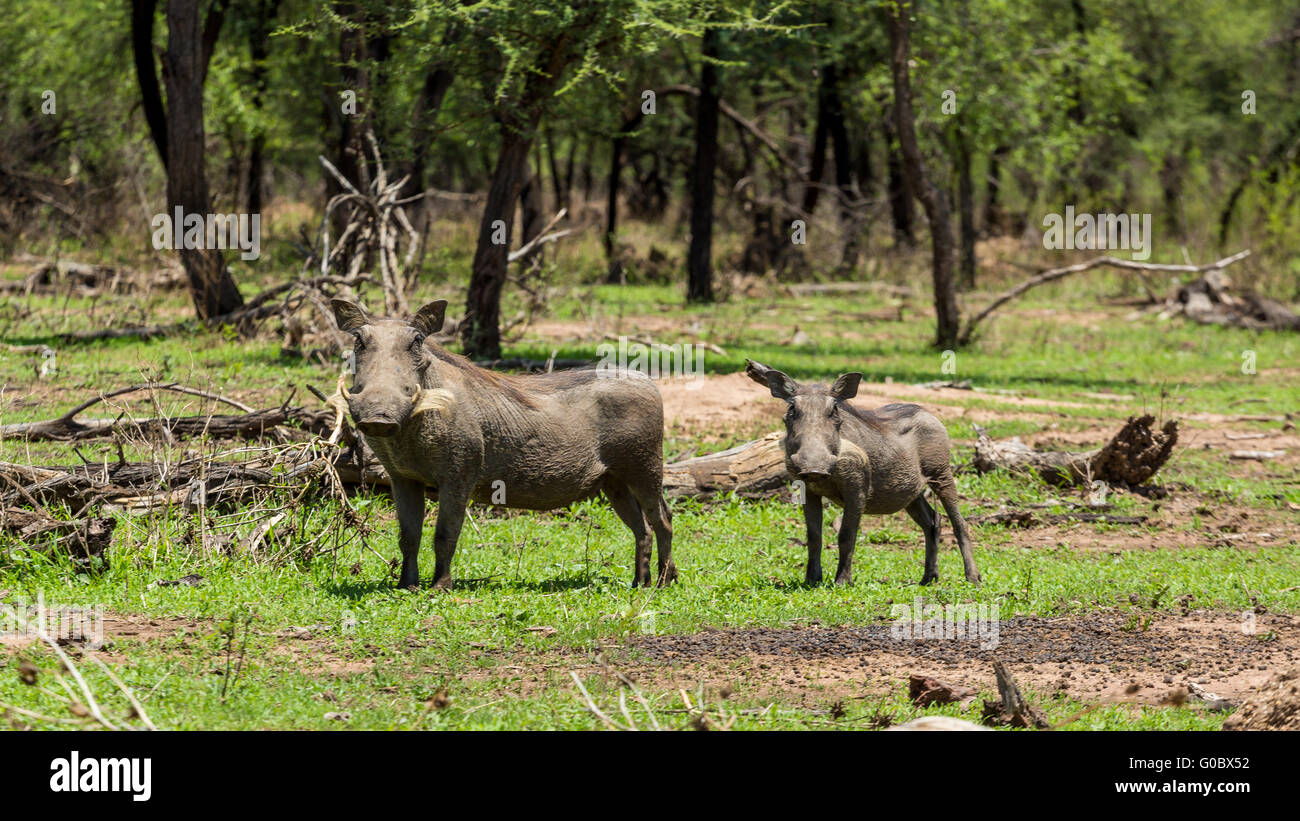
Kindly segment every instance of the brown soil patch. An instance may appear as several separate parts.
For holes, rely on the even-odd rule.
[[[1294,668],[1300,652],[1300,618],[1269,614],[1257,616],[1256,635],[1243,634],[1240,613],[1191,612],[1188,616],[1137,614],[1154,620],[1144,629],[1124,613],[1100,613],[1058,618],[1018,617],[1001,621],[996,648],[984,649],[978,640],[896,640],[889,625],[849,628],[711,630],[689,635],[636,637],[618,666],[647,690],[710,687],[757,699],[780,694],[782,701],[878,695],[906,688],[911,674],[919,674],[988,693],[996,690],[992,658],[1002,658],[1019,682],[1040,694],[1061,693],[1088,703],[1108,701],[1159,704],[1191,681],[1228,700],[1239,700],[1263,686],[1277,670]],[[1271,630],[1275,637],[1267,641],[1259,638]]]

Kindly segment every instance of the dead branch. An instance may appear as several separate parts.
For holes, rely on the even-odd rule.
[[[1052,726],[1044,714],[1023,696],[1006,666],[1001,660],[994,659],[993,663],[1000,698],[999,702],[984,701],[983,719],[985,724],[1037,729],[1048,729]]]
[[[1175,420],[1168,420],[1159,431],[1153,430],[1155,416],[1145,415],[1140,417],[1131,417],[1106,445],[1096,451],[1078,452],[1035,451],[1026,446],[1018,437],[1003,441],[993,441],[982,428],[976,427],[978,436],[973,464],[978,473],[986,473],[995,470],[1033,471],[1048,483],[1072,485],[1097,480],[1119,486],[1135,486],[1147,481],[1168,459],[1177,440],[1178,425]]]
[[[5,506],[0,512],[0,529],[17,537],[32,549],[49,554],[66,554],[72,561],[74,567],[81,571],[95,570],[98,558],[100,568],[107,567],[107,553],[117,521],[110,517],[93,517],[68,521],[56,519],[43,512]]]
[[[1095,268],[1105,266],[1142,272],[1156,271],[1163,272],[1201,273],[1220,270],[1249,256],[1252,251],[1248,249],[1206,265],[1185,265],[1146,263],[1106,256],[1096,258],[1069,266],[1047,270],[1021,283],[998,296],[987,306],[968,321],[959,336],[958,343],[964,345],[970,342],[977,326],[1001,306],[1035,287]]]

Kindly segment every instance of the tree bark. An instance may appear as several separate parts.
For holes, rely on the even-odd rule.
[[[888,12],[891,44],[891,68],[894,91],[894,110],[904,177],[909,193],[921,202],[927,213],[932,241],[932,274],[937,322],[935,345],[946,350],[955,347],[960,329],[953,264],[953,243],[950,222],[951,213],[947,195],[928,178],[915,133],[908,64],[910,3],[901,3]]]
[[[253,88],[252,105],[258,113],[258,122],[250,141],[249,157],[245,187],[246,197],[246,209],[249,214],[260,214],[263,207],[263,196],[264,156],[266,137],[260,121],[268,83],[269,35],[270,23],[274,20],[281,0],[258,0],[249,34],[249,42],[252,65]]]
[[[622,158],[626,139],[625,134],[627,129],[625,123],[625,128],[611,142],[611,158],[607,186],[606,224],[603,243],[607,264],[607,282],[611,284],[623,284],[625,280],[625,273],[617,252],[616,235],[618,224],[618,200],[620,184]]]
[[[827,92],[825,69],[822,70],[822,80],[818,88],[816,121],[808,177],[808,184],[805,189],[801,211],[810,216],[814,213],[820,197],[821,183],[825,173],[826,151],[829,140],[827,124],[828,115]]]
[[[501,358],[500,329],[500,298],[506,280],[511,235],[517,199],[526,180],[529,153],[547,104],[571,56],[566,42],[560,41],[541,57],[537,69],[525,82],[518,100],[498,111],[501,135],[498,154],[481,221],[467,297],[466,315],[461,326],[461,337],[464,353],[471,358],[495,360]],[[495,233],[500,240],[498,226],[503,226],[504,242],[493,242]]]
[[[165,171],[168,162],[167,131],[166,114],[154,62],[153,36],[156,6],[156,0],[133,0],[131,24],[133,57],[139,86],[141,90],[144,115],[153,141]]]
[[[966,136],[959,126],[955,133],[958,186],[958,204],[960,224],[960,273],[962,284],[967,290],[975,287],[976,271],[976,230],[974,216],[974,197],[971,167],[972,160]]]
[[[1008,147],[1004,145],[999,145],[990,153],[986,187],[986,198],[983,217],[984,232],[986,236],[993,236],[1002,235],[1004,228],[1004,217],[1001,207],[1001,165],[1002,159],[1008,152]]]
[[[524,171],[525,180],[520,193],[521,221],[521,247],[539,236],[545,225],[546,219],[543,209],[542,180],[537,168],[526,164]],[[523,266],[526,270],[542,252],[540,245],[521,258]]]
[[[915,244],[915,217],[912,199],[908,193],[897,144],[897,136],[892,110],[883,120],[886,143],[887,192],[889,201],[895,244],[912,248]]]
[[[403,171],[409,178],[400,196],[405,199],[424,192],[425,166],[435,132],[434,127],[444,99],[455,78],[448,58],[440,57],[426,72],[421,91],[416,100],[412,115],[411,126],[412,156]],[[417,210],[416,232],[422,234],[429,218],[429,207],[426,199]],[[452,46],[459,38],[459,30],[451,26],[443,37],[443,46]]]
[[[715,29],[709,29],[703,37],[700,93],[697,109],[695,143],[695,162],[692,184],[690,231],[691,236],[687,259],[688,277],[687,299],[692,302],[710,302],[714,299],[712,284],[711,249],[713,221],[714,178],[717,162],[720,91],[718,66],[712,61],[719,57],[719,35]]]
[[[500,330],[500,297],[506,279],[508,256],[517,200],[524,180],[531,138],[506,127],[503,135],[480,226],[467,300],[466,314],[462,327],[462,338],[465,354],[472,358],[501,359]],[[496,243],[493,235],[501,233],[496,226],[499,220],[504,227],[504,242]]]
[[[187,215],[208,215],[211,207],[205,171],[206,151],[204,122],[203,89],[208,64],[221,22],[220,2],[209,11],[206,25],[201,24],[198,0],[170,0],[167,7],[168,35],[164,77],[167,95],[166,111],[168,160],[166,164],[168,208],[173,220],[178,207]],[[190,289],[199,319],[230,313],[244,304],[219,250],[180,248],[179,254],[190,283]]]

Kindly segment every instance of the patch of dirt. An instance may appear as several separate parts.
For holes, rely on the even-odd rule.
[[[687,436],[705,441],[721,436],[727,438],[734,437],[738,431],[761,427],[765,431],[780,428],[785,405],[741,372],[724,375],[713,375],[698,379],[669,379],[658,382],[664,403],[665,425],[670,435]]]
[[[186,652],[188,638],[211,634],[220,629],[219,623],[209,619],[192,619],[176,617],[156,617],[137,615],[105,614],[103,618],[102,653],[109,658],[126,654],[129,650],[123,646],[123,641],[159,644],[172,639],[179,639],[180,652]],[[317,636],[319,626],[291,627],[268,634],[258,630],[256,622],[253,626],[254,635],[271,635],[276,642],[270,651],[274,656],[285,659],[298,670],[341,675],[370,671],[375,659],[348,659],[336,654],[337,643]],[[0,651],[16,652],[40,641],[36,638],[23,635],[0,633]],[[87,627],[86,641],[98,640]],[[54,637],[54,628],[46,630]],[[84,643],[79,640],[72,644]]]
[[[102,642],[109,651],[115,640],[126,638],[134,641],[157,642],[182,634],[196,633],[212,629],[212,623],[183,618],[136,616],[104,614],[102,618]],[[0,648],[15,650],[22,649],[40,641],[37,637],[14,633],[0,633]],[[54,638],[60,638],[60,632],[56,624],[60,617],[58,610],[47,610],[46,632]],[[96,641],[91,614],[87,614],[79,632],[88,641]],[[72,626],[69,621],[64,627]]]
[[[1241,614],[1195,611],[1184,617],[1142,611],[1133,616],[1111,611],[1059,618],[1017,617],[1000,621],[995,648],[985,649],[979,640],[900,640],[891,635],[892,625],[846,628],[712,630],[689,635],[633,637],[618,666],[644,689],[657,690],[699,686],[727,688],[756,699],[780,694],[782,700],[872,696],[906,689],[912,673],[985,692],[996,692],[992,658],[1002,658],[1020,684],[1039,694],[1059,693],[1087,703],[1110,702],[1157,704],[1180,699],[1191,681],[1226,699],[1237,701],[1262,687],[1276,671],[1294,668],[1300,653],[1300,618],[1270,614],[1256,616],[1255,635],[1243,634]]]

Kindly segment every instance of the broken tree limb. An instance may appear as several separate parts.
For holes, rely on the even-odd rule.
[[[107,553],[117,521],[110,517],[93,517],[68,521],[56,519],[43,512],[5,506],[0,512],[0,529],[17,537],[33,550],[49,554],[66,553],[78,570],[90,570],[107,566]]]
[[[1014,470],[1035,472],[1048,483],[1070,485],[1096,480],[1119,486],[1135,486],[1147,481],[1168,459],[1177,440],[1177,421],[1167,420],[1160,430],[1152,430],[1155,416],[1145,415],[1140,417],[1131,417],[1107,444],[1095,451],[1073,452],[1034,451],[1017,437],[1007,441],[994,441],[981,428],[976,428],[978,436],[973,464],[978,473],[986,473],[996,470]]]
[[[1095,268],[1104,266],[1143,272],[1154,271],[1165,272],[1202,273],[1220,270],[1249,256],[1252,251],[1248,249],[1206,265],[1187,265],[1146,263],[1106,256],[1096,258],[1069,266],[1047,270],[1019,284],[998,296],[987,306],[968,320],[958,338],[958,344],[965,345],[970,342],[978,325],[1001,306],[1035,287]]]
[[[1165,303],[1160,315],[1163,318],[1176,315],[1182,315],[1201,324],[1234,326],[1254,330],[1300,331],[1300,317],[1280,303],[1249,291],[1238,294],[1228,293],[1233,285],[1224,271],[1214,270],[1191,282],[1178,287]]]
[[[782,433],[772,432],[761,438],[717,453],[708,454],[664,465],[664,494],[669,497],[683,496],[704,497],[735,492],[740,495],[768,495],[784,486],[788,481],[784,460],[784,453],[780,444]]]
[[[112,436],[119,432],[134,433],[146,438],[168,437],[183,438],[205,435],[215,439],[228,438],[258,439],[277,428],[291,424],[311,433],[328,433],[332,414],[328,411],[316,411],[285,405],[259,411],[241,402],[175,382],[136,384],[99,395],[81,403],[55,419],[0,425],[0,438],[18,438],[30,441],[75,441]],[[207,414],[166,418],[132,419],[124,413],[113,419],[77,420],[78,414],[94,405],[120,396],[145,391],[166,391],[194,396],[231,406],[243,412],[239,415]]]
[[[34,441],[76,441],[111,437],[118,433],[126,433],[148,439],[182,439],[203,436],[213,439],[235,439],[258,440],[283,427],[294,426],[308,433],[328,434],[331,414],[326,411],[313,411],[298,407],[280,407],[240,414],[216,414],[138,419],[125,418],[78,420],[66,417],[27,423],[16,423],[0,426],[0,438]]]
[[[1052,726],[1044,714],[1023,696],[1006,666],[1000,659],[994,659],[993,663],[1000,700],[998,702],[984,701],[983,720],[985,724],[1037,729],[1048,729]]]

